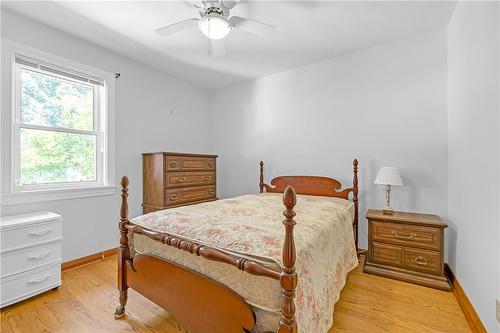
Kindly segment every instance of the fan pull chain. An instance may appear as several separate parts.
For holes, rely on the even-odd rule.
[[[208,31],[209,39],[208,37],[209,41],[209,55],[212,56],[213,54],[213,48],[211,35],[211,31],[210,16],[208,19]]]

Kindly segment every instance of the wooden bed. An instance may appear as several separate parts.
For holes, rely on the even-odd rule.
[[[358,204],[358,162],[355,158],[353,162],[353,187],[341,190],[341,182],[331,178],[312,176],[283,176],[274,178],[269,185],[264,183],[264,169],[262,160],[260,164],[260,192],[283,193],[285,237],[283,247],[281,269],[274,269],[246,257],[228,253],[217,248],[197,243],[184,238],[148,229],[129,221],[127,200],[129,179],[125,176],[121,180],[122,191],[119,228],[120,232],[120,246],[118,258],[118,284],[120,305],[116,309],[115,318],[122,318],[125,314],[128,287],[133,289],[168,311],[192,332],[215,333],[251,332],[256,322],[255,312],[249,304],[238,294],[226,286],[203,275],[162,258],[145,254],[132,255],[129,246],[129,233],[139,234],[172,247],[206,259],[231,265],[249,274],[262,276],[279,281],[281,288],[281,316],[277,333],[292,333],[297,332],[294,301],[298,278],[295,270],[296,252],[294,238],[296,194],[342,198],[348,200],[351,192],[354,205],[353,231],[357,250]]]

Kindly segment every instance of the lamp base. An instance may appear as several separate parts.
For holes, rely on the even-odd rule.
[[[383,211],[383,214],[390,215],[391,215],[395,212],[394,211],[390,205],[391,189],[391,185],[386,185],[386,201],[385,206],[382,211]]]
[[[383,211],[382,209],[383,214],[389,215],[393,215],[394,211],[391,207],[384,207]]]

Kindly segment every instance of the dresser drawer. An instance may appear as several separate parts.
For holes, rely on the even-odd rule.
[[[167,171],[198,171],[215,170],[216,166],[216,162],[215,158],[204,157],[200,157],[192,156],[193,157],[185,156],[168,156],[168,154],[165,158],[165,165]]]
[[[371,243],[371,260],[375,262],[397,266],[402,266],[403,249],[400,247],[386,244],[376,243]]]
[[[1,251],[3,252],[9,250],[41,243],[58,240],[62,238],[62,224],[60,220],[53,221],[30,225],[17,228],[10,228],[1,232]]]
[[[191,187],[179,188],[171,189],[166,191],[166,206],[171,206],[175,205],[203,200],[211,199],[216,197],[216,192],[215,185],[211,185],[207,186],[203,186]]]
[[[404,224],[390,223],[378,221],[372,221],[372,239],[376,241],[402,245],[412,246],[436,250],[441,250],[441,229],[423,226],[412,225]]]
[[[4,277],[41,267],[52,263],[61,262],[61,241],[55,241],[57,242],[12,251],[4,252],[0,255],[0,262],[1,276]]]
[[[437,252],[405,248],[403,258],[403,265],[407,268],[420,271],[431,273],[438,274],[442,271],[441,264],[441,255]]]
[[[176,172],[174,173],[167,173],[166,186],[168,188],[182,187],[202,185],[208,185],[215,184],[215,180],[216,176],[214,172]]]
[[[60,262],[56,264],[50,265],[36,270],[10,276],[6,278],[0,279],[1,299],[1,307],[8,305],[27,298],[60,285],[61,283],[61,267]]]

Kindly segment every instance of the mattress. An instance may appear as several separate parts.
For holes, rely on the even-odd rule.
[[[358,265],[352,227],[354,208],[353,202],[338,198],[298,195],[296,209],[295,243],[297,255],[296,270],[299,278],[296,301],[296,317],[300,332],[327,332],[333,323],[332,313],[336,302],[345,283],[347,273]],[[281,264],[282,250],[285,232],[282,213],[284,209],[282,194],[262,193],[242,196],[206,203],[153,212],[133,219],[132,223],[157,231],[175,235],[228,252],[254,259],[268,266],[278,268]],[[281,301],[281,290],[279,282],[268,277],[254,276],[229,265],[205,259],[152,240],[145,236],[135,234],[131,236],[131,249],[137,253],[155,255],[205,275],[233,289],[255,308],[257,319],[255,331],[276,331],[279,322]]]

